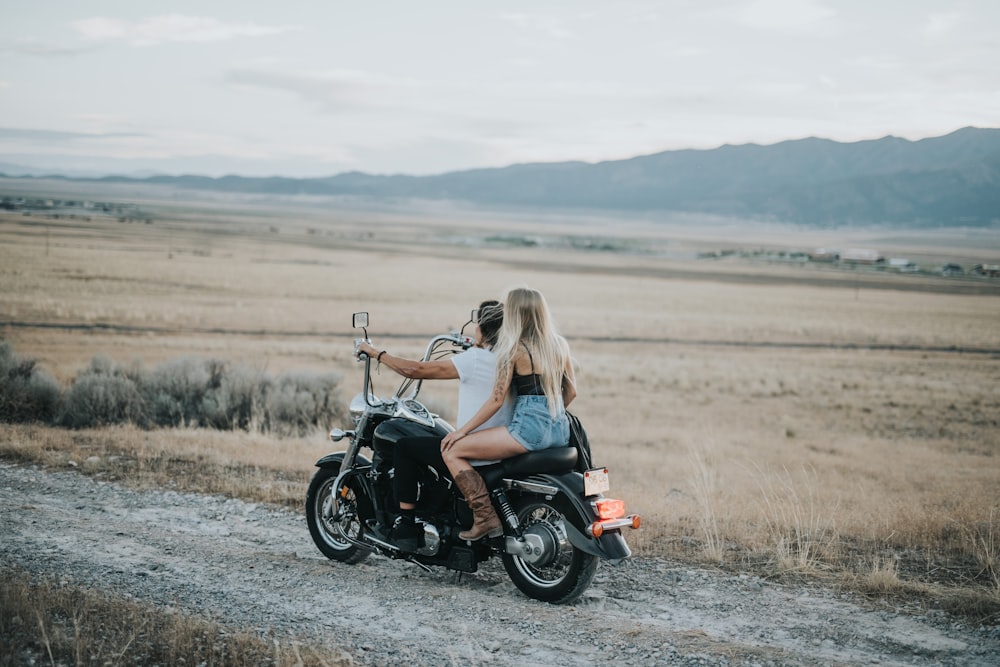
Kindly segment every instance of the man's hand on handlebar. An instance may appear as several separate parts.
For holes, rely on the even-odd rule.
[[[375,357],[378,355],[378,351],[372,346],[370,341],[366,340],[356,340],[354,355],[357,360],[362,360],[362,355],[366,355],[370,357]]]

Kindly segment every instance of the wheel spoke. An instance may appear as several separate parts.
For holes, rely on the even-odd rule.
[[[522,517],[524,530],[532,529],[542,531],[547,535],[552,537],[556,551],[555,558],[540,566],[530,563],[519,557],[514,557],[515,564],[525,577],[537,585],[543,587],[558,585],[568,573],[571,566],[572,556],[572,548],[568,541],[563,523],[565,518],[551,506],[543,505],[533,508]]]
[[[341,487],[337,496],[331,495],[336,492],[334,485],[339,476],[337,468],[324,468],[317,472],[311,483],[307,498],[306,514],[311,536],[319,549],[329,558],[351,564],[360,562],[368,556],[369,551],[361,548],[354,542],[361,534],[363,530],[359,517],[357,496],[354,489],[348,484]]]

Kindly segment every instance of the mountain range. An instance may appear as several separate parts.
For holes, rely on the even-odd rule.
[[[333,195],[463,201],[488,206],[545,208],[691,212],[815,226],[870,225],[927,226],[988,226],[1000,224],[1000,129],[966,127],[944,136],[913,141],[891,136],[848,144],[815,137],[766,145],[725,145],[711,150],[678,150],[595,164],[580,162],[518,164],[506,167],[466,170],[427,176],[379,175],[351,172],[325,178],[154,176],[144,178],[106,177],[100,181],[135,181],[169,184],[179,187],[246,193]]]

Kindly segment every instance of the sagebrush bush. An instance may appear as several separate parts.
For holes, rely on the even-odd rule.
[[[270,389],[271,379],[267,374],[243,365],[237,365],[226,370],[216,390],[205,395],[202,402],[202,414],[206,426],[222,430],[243,430],[256,433],[264,432],[267,420],[265,414],[265,398]]]
[[[92,358],[90,366],[78,375],[68,391],[65,402],[65,410],[59,421],[65,426],[72,428],[82,428],[131,423],[146,427],[149,423],[148,404],[141,390],[143,374],[142,367],[136,364],[126,367],[113,362],[102,353]]]
[[[0,341],[0,421],[13,423],[18,422],[33,422],[52,423],[57,417],[61,409],[62,397],[62,387],[55,378],[39,367],[34,359],[22,358],[16,354],[8,341]]]
[[[267,413],[270,430],[279,435],[304,435],[310,432],[327,427],[339,416],[336,388],[341,378],[336,374],[319,375],[299,372],[282,375],[270,386],[266,401]]]
[[[273,378],[263,371],[214,359],[180,358],[167,361],[148,372],[140,363],[118,364],[102,354],[95,355],[87,368],[80,372],[67,390],[30,360],[18,357],[7,342],[0,341],[0,420],[8,422],[34,421],[74,428],[97,427],[116,424],[133,424],[143,428],[164,427],[199,427],[298,436],[325,429],[343,417],[338,398],[339,373],[288,372]]]
[[[204,425],[205,397],[220,386],[226,364],[217,360],[199,360],[186,357],[165,362],[153,370],[145,380],[144,393],[150,406],[150,415],[155,425],[168,427]]]

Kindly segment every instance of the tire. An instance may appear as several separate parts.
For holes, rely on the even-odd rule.
[[[553,551],[545,562],[532,564],[517,555],[503,554],[502,561],[509,576],[518,589],[530,598],[555,604],[568,604],[573,602],[589,587],[597,568],[599,558],[578,549],[570,543],[564,525],[568,520],[556,500],[547,500],[533,496],[527,496],[516,500],[513,504],[523,531],[540,535]]]
[[[345,534],[356,538],[362,533],[362,526],[358,514],[356,494],[349,484],[345,485],[346,493],[341,495],[340,504],[341,519],[336,520],[331,515],[333,486],[339,473],[339,465],[328,467],[322,467],[315,473],[308,490],[306,504],[306,517],[310,533],[315,544],[324,555],[330,559],[349,564],[356,564],[366,559],[371,551],[357,546],[344,539]]]

